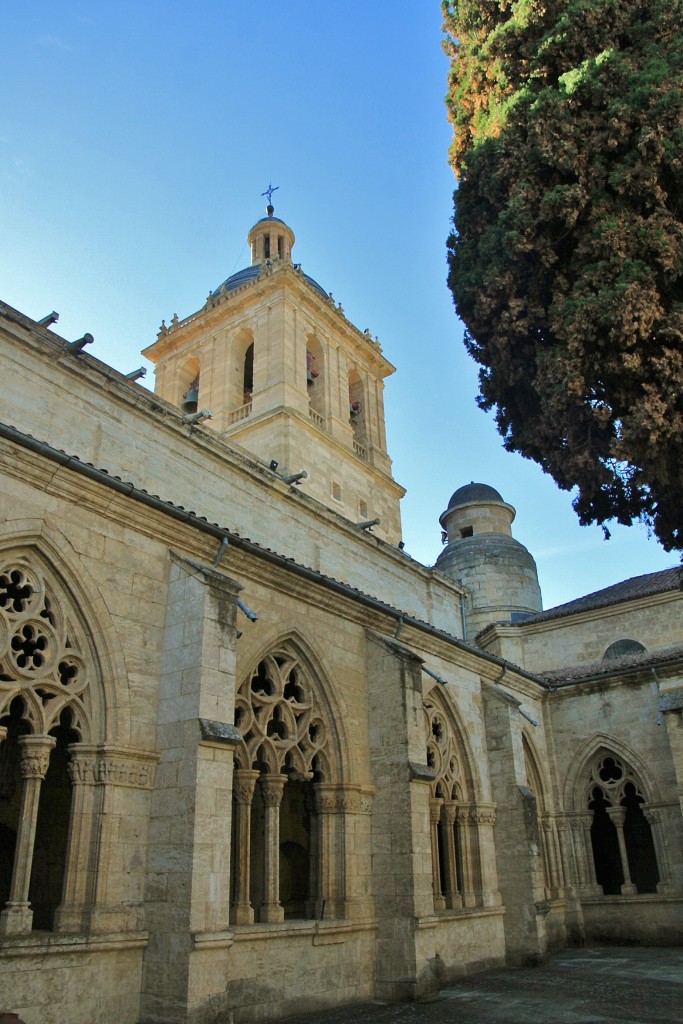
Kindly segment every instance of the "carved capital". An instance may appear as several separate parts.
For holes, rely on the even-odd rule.
[[[284,788],[287,780],[286,776],[280,775],[260,775],[259,784],[261,786],[264,805],[268,808],[279,807],[281,801]]]
[[[455,823],[458,810],[457,804],[453,801],[444,801],[442,807],[443,820],[448,827],[453,827]]]
[[[21,736],[18,741],[20,751],[19,768],[21,777],[25,779],[44,779],[48,769],[50,752],[54,748],[56,741],[53,737],[43,736]]]
[[[662,820],[661,810],[655,809],[651,809],[641,805],[641,809],[643,812],[644,816],[650,825],[657,824],[661,824]]]
[[[440,821],[441,815],[441,809],[443,801],[441,799],[433,798],[430,801],[430,820],[432,824],[436,824]]]
[[[234,771],[233,778],[233,793],[238,804],[250,804],[252,800],[256,782],[259,777],[259,771],[239,769]]]
[[[89,747],[76,743],[69,746],[70,758],[68,770],[72,784],[90,785],[103,784],[124,786],[133,788],[152,789],[157,756],[146,753],[123,749],[105,750],[95,747]]]
[[[608,815],[613,823],[617,827],[623,827],[626,814],[626,807],[616,806],[618,807],[610,807],[606,809]]]

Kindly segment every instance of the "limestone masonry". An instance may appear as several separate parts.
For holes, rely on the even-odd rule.
[[[156,366],[154,394],[46,326],[0,303],[0,363],[5,386],[0,445],[0,1006],[31,1024],[239,1024],[370,999],[415,999],[484,966],[535,963],[555,949],[588,941],[679,944],[683,917],[683,578],[680,567],[640,577],[544,612],[533,557],[511,534],[515,511],[494,487],[479,482],[458,486],[441,518],[446,544],[434,568],[420,565],[401,550],[400,486],[393,478],[384,425],[383,380],[394,371],[375,339],[355,327],[317,282],[292,261],[293,231],[269,208],[249,233],[251,264],[216,287],[198,312],[163,326],[145,354]]]

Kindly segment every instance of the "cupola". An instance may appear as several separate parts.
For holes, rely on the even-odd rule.
[[[250,246],[251,256],[251,265],[255,266],[277,260],[284,260],[291,261],[291,252],[295,239],[292,229],[282,220],[274,216],[274,207],[270,202],[266,208],[267,216],[261,219],[251,228],[247,239]]]

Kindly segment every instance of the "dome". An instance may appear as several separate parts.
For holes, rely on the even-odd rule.
[[[473,481],[470,484],[462,486],[453,493],[448,504],[448,510],[460,506],[477,503],[496,503],[505,504],[504,500],[498,491],[489,485],[482,483],[477,483]]]
[[[261,264],[254,264],[237,272],[229,277],[216,288],[212,294],[216,295],[222,292],[229,292],[257,278],[261,270]],[[301,275],[309,285],[319,292],[325,299],[329,299],[329,295],[321,285],[308,275],[302,272]]]

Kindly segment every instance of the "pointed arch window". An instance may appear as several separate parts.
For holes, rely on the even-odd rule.
[[[233,924],[340,916],[343,898],[341,873],[333,869],[335,860],[339,865],[340,816],[344,808],[338,789],[337,757],[331,728],[319,698],[317,682],[309,668],[296,651],[283,649],[264,657],[241,685],[236,698],[235,724],[242,740],[235,754],[231,917]]]
[[[660,870],[651,823],[648,819],[646,803],[641,784],[626,761],[614,754],[603,752],[594,759],[589,771],[587,807],[592,813],[590,828],[590,839],[596,881],[605,895],[631,895],[657,892],[660,879]]]
[[[430,789],[430,825],[434,905],[435,911],[450,910],[496,902],[495,885],[489,884],[488,866],[482,859],[482,851],[488,844],[482,841],[484,829],[493,827],[494,811],[492,805],[477,805],[465,750],[446,707],[436,689],[427,694],[424,705],[427,763],[435,776]]]
[[[89,728],[88,691],[92,670],[86,647],[78,640],[78,631],[40,567],[22,556],[0,564],[0,787],[0,832],[5,852],[0,861],[0,898],[5,907],[0,914],[0,932],[8,934],[53,929],[61,902],[68,857],[68,828],[72,797],[69,769],[72,745],[81,742]]]

